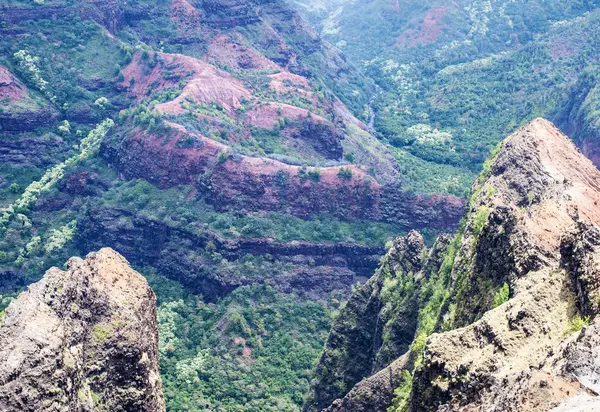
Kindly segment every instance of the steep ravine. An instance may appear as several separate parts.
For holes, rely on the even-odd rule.
[[[305,410],[354,411],[546,411],[565,403],[558,410],[595,402],[600,371],[590,357],[598,351],[598,328],[596,323],[600,252],[600,172],[582,155],[571,141],[546,120],[538,119],[525,126],[504,141],[486,164],[482,174],[473,186],[469,210],[456,237],[451,241],[439,238],[440,256],[419,246],[417,233],[397,241],[372,279],[354,293],[336,320],[317,368]],[[408,243],[417,245],[412,254],[399,253]],[[386,333],[386,329],[405,331],[402,335]]]

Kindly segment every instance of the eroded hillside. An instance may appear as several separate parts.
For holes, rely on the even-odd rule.
[[[596,328],[595,280],[597,276],[597,237],[600,220],[600,171],[576,149],[572,142],[547,121],[539,119],[522,128],[503,142],[474,185],[468,212],[457,235],[450,241],[443,237],[428,252],[416,232],[397,241],[372,279],[354,293],[334,324],[318,367],[305,410],[357,411],[362,410],[526,410],[545,411],[562,404],[575,405],[594,393],[597,372],[584,361],[585,354],[595,350]],[[379,322],[361,322],[375,317]]]
[[[372,92],[372,85],[339,50],[327,43],[295,12],[282,1],[107,1],[16,0],[0,5],[0,240],[0,308],[4,308],[17,293],[52,265],[60,265],[69,257],[112,246],[152,282],[159,298],[160,324],[165,337],[160,354],[167,406],[177,410],[232,408],[263,410],[282,407],[297,411],[308,386],[309,371],[319,352],[332,314],[357,281],[367,278],[377,266],[384,244],[393,236],[413,228],[424,228],[430,239],[437,231],[455,228],[465,204],[459,196],[418,192],[407,186],[390,149],[373,135],[369,124],[356,118]],[[256,389],[253,379],[268,382]]]

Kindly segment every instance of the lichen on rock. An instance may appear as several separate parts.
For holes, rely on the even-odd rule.
[[[67,263],[68,270],[50,269],[40,281],[32,285],[8,306],[0,332],[0,410],[5,411],[140,411],[157,412],[165,410],[158,364],[158,333],[155,296],[144,278],[132,269],[124,258],[109,248],[90,254],[85,259],[73,258]]]

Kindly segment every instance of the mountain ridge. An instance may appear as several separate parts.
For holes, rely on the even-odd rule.
[[[402,268],[406,259],[389,252],[383,265],[369,282],[355,292],[335,323],[311,386],[311,394],[303,410],[359,411],[364,410],[459,410],[463,408],[549,410],[579,393],[586,395],[585,383],[563,371],[582,371],[586,367],[577,360],[580,352],[593,345],[590,340],[575,343],[584,318],[593,323],[594,310],[592,280],[597,278],[596,255],[595,240],[599,222],[600,173],[572,142],[549,122],[538,118],[506,139],[500,146],[474,185],[469,209],[457,236],[445,246],[442,261],[429,270],[421,268],[389,271],[384,268],[389,264]],[[371,372],[339,385],[328,378],[339,379],[344,374],[329,365],[329,359],[337,359],[341,372],[363,352],[350,337],[352,333],[366,333],[365,326],[351,321],[353,311],[366,314],[356,303],[356,297],[365,292],[370,298],[383,301],[380,312],[387,319],[386,328],[397,328],[403,326],[401,313],[418,310],[418,323],[410,328],[404,344],[410,349],[395,351],[397,360],[374,368]],[[595,339],[596,325],[580,334]],[[594,381],[597,372],[587,369],[588,379]],[[367,290],[374,281],[381,286]],[[397,242],[407,242],[414,234]],[[355,325],[345,329],[335,325]]]

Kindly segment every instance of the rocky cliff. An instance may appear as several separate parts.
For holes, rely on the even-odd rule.
[[[567,410],[574,405],[593,405],[599,373],[586,357],[596,352],[597,328],[594,317],[597,313],[598,254],[600,215],[600,172],[580,153],[572,142],[547,121],[538,119],[505,140],[484,167],[484,171],[474,185],[468,212],[456,237],[451,241],[440,239],[443,245],[440,258],[422,260],[426,253],[396,254],[391,250],[374,278],[355,292],[335,323],[319,365],[305,410],[358,411],[386,410],[403,411],[452,411],[456,410],[521,411]],[[380,354],[370,349],[379,347],[371,329],[378,327],[382,312],[389,319],[402,319],[407,312],[412,323],[395,321],[385,326],[402,326],[405,334],[389,335],[393,350],[383,364],[374,362]],[[394,297],[388,310],[374,310],[370,304],[387,296]],[[431,269],[415,271],[414,261],[427,265],[432,261]],[[383,280],[383,288],[374,294],[374,285]],[[364,350],[367,361],[355,354]],[[352,370],[356,364],[363,365],[355,374]],[[403,270],[387,270],[390,264]]]
[[[422,236],[413,230],[407,237],[398,238],[384,258],[380,267],[374,276],[351,296],[341,314],[332,325],[332,329],[326,343],[324,352],[317,367],[311,393],[306,410],[321,410],[345,394],[365,377],[378,372],[407,351],[413,339],[416,328],[420,296],[418,292],[421,284],[426,281],[439,270],[445,250],[449,242],[449,236],[441,236],[430,250],[426,249]]]
[[[131,269],[125,259],[110,249],[103,249],[96,253],[90,253],[85,260],[72,257],[65,272],[53,267],[38,283],[32,285],[8,307],[0,328],[0,408],[4,411],[165,411],[158,365],[158,333],[155,296],[143,277]]]
[[[322,296],[336,290],[346,290],[360,278],[365,278],[374,270],[383,251],[382,247],[353,244],[316,244],[308,242],[294,242],[282,243],[267,239],[244,239],[232,240],[224,239],[211,232],[173,226],[120,209],[98,208],[90,211],[79,225],[77,241],[83,251],[91,251],[108,244],[137,264],[157,267],[165,275],[181,282],[212,302],[242,285],[265,281],[283,291]],[[269,271],[253,274],[246,268],[240,272],[226,265],[222,268],[221,261],[242,262],[249,256],[280,263],[271,267]]]
[[[4,66],[0,65],[0,98],[2,105],[0,112],[0,133],[5,131],[12,132],[30,131],[37,128],[51,125],[58,119],[58,111],[40,96],[34,94]]]

